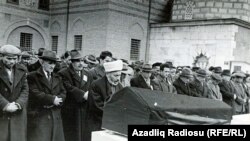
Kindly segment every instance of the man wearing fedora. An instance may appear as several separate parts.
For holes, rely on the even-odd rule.
[[[222,95],[222,100],[230,106],[232,107],[233,114],[235,114],[235,107],[236,91],[234,85],[233,86],[231,79],[230,81],[231,75],[230,70],[223,70],[221,74],[222,80],[220,84],[219,82],[220,91]]]
[[[123,64],[121,60],[117,60],[117,61],[108,62],[103,64],[105,71],[106,75],[100,79],[97,80],[92,83],[90,90],[90,91],[88,102],[87,100],[89,109],[87,121],[88,119],[88,125],[89,133],[88,131],[89,137],[90,137],[91,133],[91,131],[94,131],[101,130],[102,121],[103,113],[103,108],[106,102],[108,102],[114,93],[115,93],[123,88],[121,84],[120,83],[121,72],[123,67]],[[90,141],[90,138],[89,138],[87,141]]]
[[[173,84],[176,89],[178,94],[189,95],[190,95],[190,92],[189,81],[190,83],[193,77],[193,74],[191,69],[187,68],[183,68],[179,76],[174,82]]]
[[[96,80],[101,78],[105,76],[105,71],[103,65],[103,64],[107,62],[111,62],[113,60],[112,55],[112,53],[108,51],[105,51],[101,52],[99,59],[100,57],[100,64],[99,64],[95,67],[93,68],[89,71],[92,75],[93,79]]]
[[[85,63],[88,64],[87,70],[89,70],[97,66],[99,63],[96,59],[97,58],[93,55],[91,54],[86,56],[85,57]]]
[[[68,68],[61,70],[59,73],[62,77],[65,88],[67,91],[66,98],[65,102],[63,106],[62,113],[63,123],[65,138],[66,141],[84,141],[84,137],[86,125],[87,104],[88,96],[90,85],[93,81],[92,77],[90,73],[84,70],[84,59],[82,55],[81,55],[79,51],[73,51],[70,53],[71,57],[71,63]]]
[[[168,63],[165,63],[160,65],[160,74],[155,77],[152,81],[153,88],[154,90],[158,90],[169,93],[177,93],[176,89],[173,85],[172,81],[168,81],[170,77],[168,76],[170,76],[170,72],[169,65]]]
[[[57,60],[56,53],[52,51],[45,50],[42,56],[40,56],[41,62],[41,67],[36,71],[31,72],[28,76],[28,81],[30,93],[29,98],[29,105],[28,110],[29,108],[28,120],[29,118],[28,127],[28,141],[64,141],[64,136],[61,115],[61,107],[63,103],[66,96],[66,90],[64,89],[63,82],[60,76],[54,73],[53,72]]]
[[[0,129],[1,127],[0,136],[0,141],[26,141],[27,127],[27,108],[26,110],[28,100],[28,96],[29,90],[26,75],[26,69],[21,65],[17,63],[19,54],[22,52],[18,48],[12,45],[5,45],[0,48],[0,53],[2,54],[2,58],[0,62],[0,111]]]
[[[33,64],[31,64],[27,67],[29,72],[30,72],[38,70],[41,66],[41,60],[39,59]],[[37,57],[41,57],[45,49],[46,48],[39,48],[38,50],[38,54],[35,54],[39,56]]]
[[[245,74],[241,71],[237,71],[233,73],[233,77],[235,78],[232,84],[233,84],[236,91],[235,106],[235,113],[238,114],[243,114],[247,113],[248,107],[247,108],[249,99],[247,95],[247,91],[244,88],[243,83],[243,79],[245,76]]]
[[[131,79],[131,82],[130,80],[131,87],[136,87],[140,88],[149,89],[153,90],[152,81],[150,78],[152,73],[152,66],[149,64],[143,64],[141,69],[141,73],[137,76]]]
[[[191,82],[190,83],[190,90],[191,96],[197,97],[201,97],[208,98],[209,95],[213,95],[210,93],[212,93],[208,86],[206,82],[207,73],[206,70],[202,69],[198,69],[200,70],[197,70],[194,76],[194,80]]]

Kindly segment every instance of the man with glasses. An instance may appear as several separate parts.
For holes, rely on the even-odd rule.
[[[2,58],[0,62],[0,119],[0,129],[1,127],[0,136],[0,141],[8,141],[12,140],[19,141],[26,141],[27,121],[27,111],[26,106],[27,108],[28,94],[28,85],[26,75],[26,69],[22,65],[18,64],[18,57],[21,52],[18,48],[12,45],[5,45],[0,48],[0,53],[2,54]]]
[[[53,72],[57,60],[56,53],[52,51],[45,50],[42,56],[40,56],[41,61],[41,67],[37,71],[31,72],[28,76],[28,81],[30,90],[29,101],[29,109],[28,120],[29,118],[28,127],[28,141],[64,141],[64,136],[61,115],[61,107],[63,103],[66,96],[66,90],[64,89],[63,82],[60,76],[54,73]]]
[[[90,73],[84,70],[84,68],[87,64],[84,63],[84,58],[80,53],[79,51],[71,51],[70,56],[71,54],[71,62],[72,62],[67,69],[62,69],[59,73],[62,77],[65,88],[67,91],[67,96],[62,110],[63,124],[65,136],[65,140],[68,141],[85,141],[84,137],[86,133],[85,131],[86,127],[86,123],[87,105],[88,95],[89,91],[88,90],[92,82],[92,77]]]

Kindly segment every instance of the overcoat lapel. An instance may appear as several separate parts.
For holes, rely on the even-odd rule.
[[[49,84],[51,84],[45,75],[43,71],[42,67],[41,67],[37,70],[39,79],[37,80],[40,80],[41,84],[42,84],[48,88],[51,89],[51,85]]]
[[[11,90],[12,89],[10,84],[9,81],[8,75],[6,71],[2,62],[1,60],[0,63],[0,78],[1,78],[8,88],[9,89]]]

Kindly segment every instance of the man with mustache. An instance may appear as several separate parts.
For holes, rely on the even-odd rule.
[[[26,141],[27,121],[27,110],[26,110],[28,98],[28,85],[26,75],[26,68],[16,62],[18,62],[18,57],[21,52],[18,48],[12,45],[5,45],[0,48],[0,53],[2,54],[2,58],[0,62],[0,119],[0,129],[1,127],[0,136],[0,141]]]
[[[89,91],[88,90],[93,79],[90,73],[84,70],[85,65],[84,61],[84,57],[81,55],[79,51],[75,50],[76,51],[71,51],[70,55],[71,57],[71,63],[68,68],[62,70],[58,73],[62,76],[64,85],[66,90],[67,90],[65,103],[62,110],[63,125],[64,129],[65,139],[67,141],[84,141],[85,131],[86,125],[85,127],[86,120],[85,120],[87,112],[86,109]]]
[[[103,64],[105,71],[106,75],[100,79],[93,82],[90,89],[90,93],[88,101],[89,110],[88,117],[88,127],[90,131],[94,131],[101,130],[102,121],[103,113],[103,108],[105,104],[105,103],[109,101],[113,94],[122,89],[122,85],[120,83],[121,71],[123,67],[123,62],[120,60],[116,60],[118,61],[108,62]]]

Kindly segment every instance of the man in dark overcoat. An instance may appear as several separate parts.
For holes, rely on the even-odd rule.
[[[65,102],[62,109],[62,113],[63,123],[65,138],[66,141],[84,141],[84,137],[86,125],[86,112],[88,96],[89,91],[88,90],[93,80],[92,77],[89,72],[85,71],[83,68],[84,61],[83,57],[78,50],[75,52],[71,52],[71,63],[68,68],[61,70],[59,73],[62,77],[65,88],[67,90],[67,94]]]
[[[152,81],[153,90],[157,90],[162,91],[168,93],[177,93],[176,89],[173,85],[172,81],[168,81],[169,77],[170,70],[169,69],[169,64],[163,63],[165,64],[161,64],[160,69],[160,74],[155,77]]]
[[[220,82],[219,85],[221,94],[222,92],[223,101],[228,104],[228,105],[232,107],[233,114],[235,114],[235,100],[237,96],[236,95],[236,91],[234,86],[230,80],[231,76],[230,70],[223,70],[221,74],[222,80],[221,84]]]
[[[153,90],[152,79],[150,79],[150,78],[152,74],[152,65],[150,64],[143,64],[141,70],[142,70],[140,74],[137,76],[131,79],[130,83],[131,87],[135,87],[140,88],[149,89]]]
[[[90,93],[88,101],[89,112],[88,115],[88,129],[90,130],[89,134],[89,138],[90,136],[91,131],[96,131],[101,130],[102,121],[103,113],[103,108],[106,102],[108,102],[112,95],[123,88],[121,84],[120,83],[121,72],[123,65],[122,60],[118,60],[116,61],[104,63],[104,67],[105,69],[106,75],[102,78],[93,82],[90,89]],[[89,139],[86,141],[90,141],[90,137]]]
[[[206,80],[207,74],[206,70],[202,69],[200,69],[196,71],[194,76],[194,80],[189,84],[190,88],[190,93],[191,93],[190,95],[195,97],[199,97],[208,98],[210,94],[211,96],[212,94],[212,93],[207,84]]]
[[[105,71],[103,65],[104,63],[112,61],[113,57],[112,59],[112,53],[108,51],[104,51],[102,52],[101,53],[99,58],[100,60],[100,64],[99,64],[95,67],[91,69],[90,69],[89,73],[90,72],[94,80],[100,79],[101,78],[105,76]]]
[[[56,56],[55,52],[51,51],[45,50],[43,54],[40,58],[41,60],[41,66],[37,71],[31,72],[28,76],[28,81],[30,90],[29,101],[29,105],[28,110],[29,108],[28,120],[29,118],[28,127],[28,141],[64,141],[64,136],[61,115],[61,107],[66,96],[66,91],[64,88],[63,83],[61,77],[53,72],[55,66],[56,60]]]
[[[22,52],[18,48],[12,45],[5,45],[0,48],[0,52],[3,56],[0,62],[0,108],[0,129],[1,127],[0,134],[0,141],[26,141],[27,129],[27,113],[28,89],[29,91],[26,75],[26,68],[17,63],[18,59],[18,55]]]
[[[192,70],[188,68],[183,68],[182,72],[181,73],[177,79],[175,80],[173,84],[176,89],[178,94],[186,95],[190,95],[190,89],[189,82],[192,80],[193,76]]]

